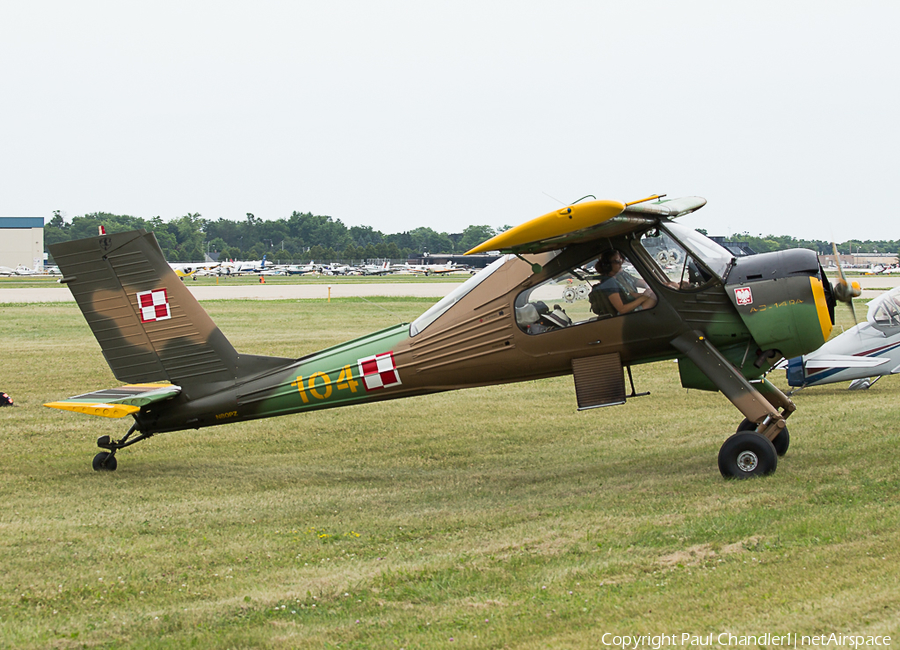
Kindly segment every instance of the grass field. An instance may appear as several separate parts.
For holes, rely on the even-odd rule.
[[[681,389],[674,362],[635,367],[636,388],[652,392],[623,406],[577,413],[571,377],[388,402],[154,437],[121,452],[116,473],[95,473],[89,468],[98,435],[122,436],[129,423],[45,409],[41,403],[116,384],[75,304],[0,305],[0,388],[15,397],[18,407],[0,409],[0,648],[598,648],[611,635],[823,634],[900,635],[900,481],[898,477],[898,377],[883,379],[867,392],[847,392],[843,385],[810,389],[795,395],[798,411],[790,418],[791,448],[772,477],[742,482],[723,481],[716,467],[716,453],[741,418],[722,395]],[[419,314],[433,301],[415,299],[348,301],[215,301],[202,303],[240,351],[295,357]]]

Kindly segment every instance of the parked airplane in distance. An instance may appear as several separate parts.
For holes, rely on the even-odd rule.
[[[171,263],[170,261],[169,266],[175,271],[176,275],[182,278],[191,276],[201,271],[209,271],[218,267],[219,263],[207,263],[203,262],[193,263]]]

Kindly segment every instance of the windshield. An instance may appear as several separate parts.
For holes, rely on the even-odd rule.
[[[695,230],[677,223],[667,222],[664,227],[670,232],[689,250],[711,270],[720,280],[724,279],[727,270],[734,258],[733,254],[723,247]]]
[[[410,326],[410,336],[414,336],[421,332],[466,295],[503,265],[509,259],[514,256],[504,255],[479,272],[455,289],[414,321]]]
[[[900,327],[900,286],[893,289],[889,292],[872,301],[870,304],[869,320],[873,322],[878,328],[891,328]]]

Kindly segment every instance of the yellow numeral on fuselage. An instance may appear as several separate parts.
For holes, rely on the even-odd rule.
[[[309,403],[309,395],[318,400],[324,400],[330,398],[333,391],[331,377],[325,372],[315,372],[304,382],[303,376],[299,376],[290,385],[296,387],[304,403]],[[339,390],[349,390],[353,393],[357,393],[359,382],[353,379],[353,374],[351,365],[347,365],[342,368],[334,385]],[[317,378],[322,380],[318,386],[316,384]]]
[[[352,368],[348,364],[341,369],[336,385],[338,389],[349,389],[352,393],[356,393],[359,382],[353,379]]]

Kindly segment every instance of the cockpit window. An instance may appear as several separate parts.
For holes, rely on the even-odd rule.
[[[626,256],[618,250],[610,249],[593,258],[520,293],[515,304],[516,322],[521,329],[530,334],[540,334],[595,320],[639,312],[654,307],[657,302],[656,296]]]
[[[454,290],[416,319],[410,326],[410,336],[414,336],[421,332],[477,286],[501,267],[512,256],[504,255],[476,274]]]

